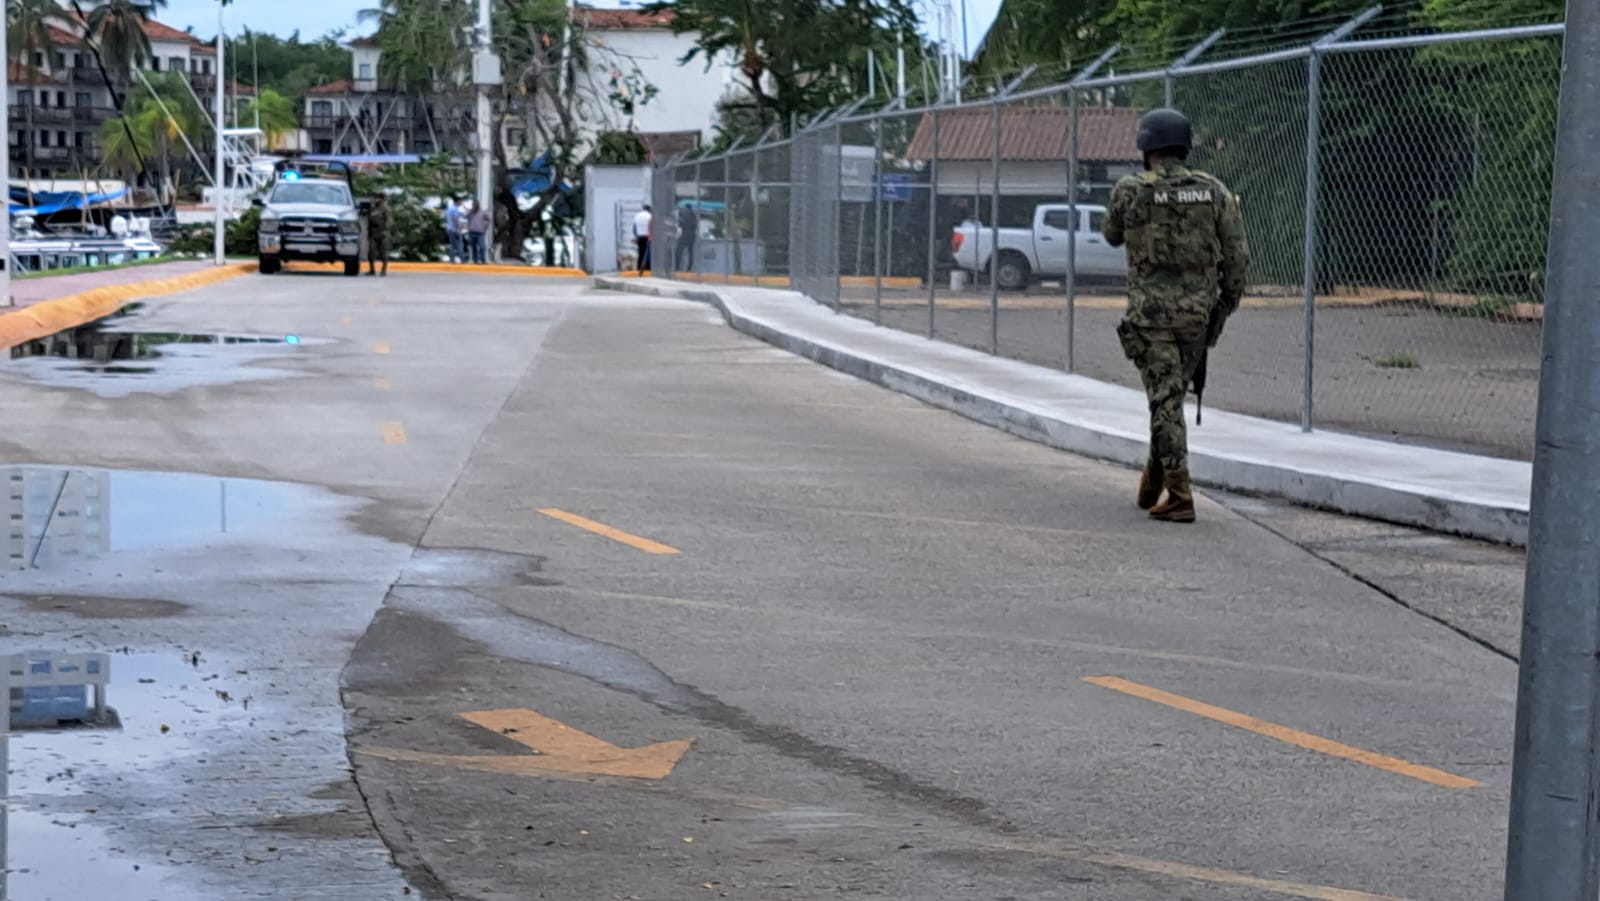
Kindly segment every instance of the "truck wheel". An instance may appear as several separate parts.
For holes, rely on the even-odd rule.
[[[344,275],[348,277],[355,277],[360,275],[361,262],[359,258],[354,259],[348,259],[344,260]]]
[[[273,274],[278,272],[281,268],[281,262],[277,257],[265,255],[261,255],[258,260],[258,268],[260,273],[265,274]]]
[[[993,275],[1001,289],[1013,291],[1025,289],[1029,283],[1031,275],[1031,269],[1026,258],[1015,251],[1001,251]]]

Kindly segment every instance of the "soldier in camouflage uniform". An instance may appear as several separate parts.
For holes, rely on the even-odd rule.
[[[1126,246],[1128,265],[1128,307],[1117,331],[1125,353],[1139,371],[1148,396],[1151,419],[1150,453],[1139,483],[1138,505],[1159,521],[1194,522],[1195,512],[1189,476],[1183,404],[1191,380],[1208,347],[1215,347],[1226,319],[1238,306],[1245,286],[1248,252],[1238,201],[1218,178],[1185,165],[1193,139],[1189,120],[1174,109],[1155,109],[1143,116],[1136,144],[1144,156],[1145,172],[1123,178],[1112,191],[1103,233],[1111,246]]]
[[[380,194],[373,199],[368,219],[368,252],[369,276],[378,274],[378,262],[382,263],[382,275],[386,277],[389,258],[389,217],[384,196]]]

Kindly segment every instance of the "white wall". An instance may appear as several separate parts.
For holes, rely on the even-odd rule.
[[[1002,161],[1000,173],[1000,194],[1005,195],[1058,194],[1065,196],[1067,189],[1067,165],[1065,161]],[[990,161],[978,162],[941,160],[938,166],[938,193],[945,195],[970,196],[976,193],[984,197],[990,196],[993,167]],[[1109,180],[1113,182],[1125,174],[1133,172],[1136,167],[1130,164],[1125,166],[1115,165],[1110,167]],[[1087,178],[1088,174],[1080,167],[1080,178]]]
[[[631,63],[658,92],[649,102],[638,108],[633,126],[640,132],[698,131],[707,139],[712,138],[717,105],[733,84],[738,72],[729,56],[722,57],[707,71],[703,56],[683,65],[678,62],[694,45],[693,35],[676,36],[666,30],[591,31],[591,37],[600,39],[611,53],[601,52],[593,53],[596,71],[590,76],[602,99],[611,64],[619,62],[624,69]],[[612,128],[628,125],[619,112],[608,110]]]
[[[617,272],[621,269],[619,251],[626,249],[629,261],[633,258],[633,246],[618,243],[624,225],[631,234],[632,215],[649,202],[651,189],[651,171],[649,167],[591,166],[585,170],[585,233],[583,265],[589,273]],[[623,208],[627,218],[619,223],[618,216],[619,205]]]
[[[381,55],[381,50],[376,47],[357,46],[350,48],[352,53],[352,68],[351,77],[356,83],[356,90],[367,91],[375,90]],[[366,77],[362,76],[362,68],[365,64],[368,68]]]

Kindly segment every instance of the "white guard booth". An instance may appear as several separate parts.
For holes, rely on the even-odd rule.
[[[584,183],[585,205],[585,234],[583,268],[591,274],[616,272],[636,268],[635,251],[631,236],[633,218],[650,199],[652,187],[652,172],[649,166],[618,166],[592,165],[585,169]]]

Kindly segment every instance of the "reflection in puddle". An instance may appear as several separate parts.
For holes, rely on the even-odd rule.
[[[129,314],[137,309],[137,304],[112,317],[18,345],[0,357],[0,372],[11,371],[45,384],[66,387],[86,387],[105,397],[125,396],[136,391],[161,392],[247,380],[287,376],[293,373],[243,365],[260,357],[296,354],[303,345],[329,343],[324,339],[306,339],[296,335],[204,334],[135,329]]]
[[[295,513],[293,486],[265,482],[194,475],[43,466],[0,466],[0,569],[51,569],[116,552],[204,546],[225,535],[246,536],[274,531]]]
[[[8,879],[0,881],[0,901],[77,901],[90,898],[135,901],[198,901],[202,896],[185,891],[174,882],[177,869],[189,861],[171,851],[163,857],[131,850],[134,843],[119,838],[127,819],[110,816],[124,803],[94,787],[117,772],[159,772],[181,759],[204,755],[208,749],[195,738],[216,730],[241,729],[249,722],[250,696],[238,688],[240,673],[201,654],[175,651],[163,654],[111,654],[115,686],[109,690],[113,728],[13,732],[10,738],[9,816],[0,822],[5,827]]]

